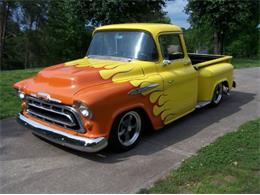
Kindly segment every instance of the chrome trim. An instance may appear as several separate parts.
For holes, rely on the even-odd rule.
[[[171,61],[166,59],[164,59],[163,62],[163,66],[167,66],[167,65],[171,64]]]
[[[113,56],[109,56],[95,55],[88,55],[87,58],[103,59],[114,60],[125,62],[131,62],[132,59],[131,58],[119,57]]]
[[[62,115],[68,118],[72,124],[73,122],[74,126],[75,124],[73,120],[70,115],[66,114],[62,112],[58,112],[54,110],[46,108],[42,106],[38,106],[38,105],[32,103],[28,103],[29,106],[30,104],[30,106],[38,108],[44,110],[54,113]],[[52,119],[51,117],[50,119]],[[36,114],[37,116],[37,113]]]
[[[60,131],[57,130],[44,125],[25,117],[23,114],[19,113],[17,117],[17,121],[24,126],[29,128],[32,129],[32,132],[39,136],[48,140],[55,143],[71,148],[81,151],[88,152],[97,152],[101,150],[107,146],[108,144],[107,138],[103,137],[92,138],[88,138],[75,135],[74,135]]]
[[[210,104],[212,102],[210,101],[200,101],[202,102],[198,102],[195,108],[199,109],[200,108],[204,107]]]
[[[158,86],[160,86],[160,84],[156,83],[152,84],[151,84],[145,87],[140,88],[131,90],[127,93],[130,95],[134,95],[139,94],[154,88]]]
[[[49,117],[38,113],[36,113],[31,110],[27,109],[27,111],[30,115],[35,116],[40,116],[38,117],[43,118],[47,120],[56,122],[57,123],[64,124],[64,125],[72,127],[72,126],[77,125],[73,122],[71,123],[67,123],[63,121],[52,118]]]
[[[63,101],[53,98],[52,99],[50,96],[49,101],[59,103],[61,103]]]
[[[36,97],[40,98],[41,99],[45,99],[43,100],[50,101],[60,103],[61,103],[61,100],[60,100],[53,98],[48,94],[44,92],[37,92]]]
[[[223,85],[223,93],[228,96],[230,96],[230,89],[227,87]]]
[[[78,123],[80,128],[78,130],[67,128],[67,129],[82,133],[84,133],[86,131],[83,124],[81,119],[80,117],[80,113],[74,108],[66,105],[55,103],[48,102],[37,98],[35,97],[30,96],[26,96],[26,101],[29,106],[31,104],[27,101],[30,100],[35,101],[57,107],[61,109],[63,110],[61,111],[67,110],[71,112],[74,116],[76,119]],[[57,112],[57,114],[64,115],[64,116],[68,114],[66,114],[62,112]],[[47,120],[51,120],[55,122],[53,118],[48,117],[48,119],[46,118]],[[56,122],[66,125],[67,125],[60,121],[55,120],[57,121]],[[29,112],[30,110],[29,111],[28,107],[26,111]],[[36,117],[38,114],[37,112]],[[41,116],[40,116],[40,117],[44,118]],[[45,107],[44,109],[46,110]],[[66,117],[68,118],[67,115]],[[41,108],[43,108],[42,106]],[[48,111],[50,111],[49,109]]]

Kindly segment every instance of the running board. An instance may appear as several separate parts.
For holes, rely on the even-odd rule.
[[[198,103],[195,108],[198,109],[206,106],[210,104],[212,102],[210,101],[201,101],[203,102],[198,102]]]

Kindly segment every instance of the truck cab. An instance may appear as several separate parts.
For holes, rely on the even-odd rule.
[[[13,85],[22,101],[22,111],[18,115],[18,122],[31,128],[35,134],[57,143],[79,150],[89,152],[96,152],[108,146],[114,150],[123,151],[131,149],[139,142],[143,130],[150,124],[152,129],[157,130],[198,108],[208,105],[215,106],[220,103],[224,94],[228,94],[234,84],[233,79],[233,67],[230,63],[232,56],[192,54],[188,53],[186,47],[182,31],[178,26],[166,24],[119,24],[100,27],[95,30],[87,54],[84,58],[67,62],[46,68],[41,71],[35,76],[19,82]]]

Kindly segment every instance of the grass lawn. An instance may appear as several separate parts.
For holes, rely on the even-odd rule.
[[[235,132],[229,133],[218,139],[213,143],[208,146],[203,148],[194,156],[184,161],[180,167],[176,170],[171,172],[169,176],[163,180],[159,181],[151,188],[146,190],[146,189],[141,190],[140,193],[260,193],[260,119],[251,121],[244,124]]]
[[[36,74],[40,69],[29,69],[27,70],[23,70],[5,71],[1,71],[0,74],[0,119],[2,119],[8,117],[13,116],[20,111],[20,108],[19,99],[16,97],[15,92],[12,87],[13,84],[18,81]],[[244,59],[233,59],[232,63],[234,64],[235,68],[252,67],[260,66],[260,62],[258,60]]]
[[[235,68],[246,68],[255,67],[259,67],[260,65],[260,60],[258,59],[241,59],[236,58],[232,59],[232,64],[233,64]]]
[[[15,91],[12,87],[12,85],[18,81],[36,74],[39,70],[40,69],[26,69],[28,70],[23,70],[5,71],[1,71],[0,74],[0,119],[6,118],[7,117],[14,116],[21,110],[19,98],[16,96]]]

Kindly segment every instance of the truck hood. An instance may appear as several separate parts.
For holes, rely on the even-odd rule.
[[[74,95],[81,90],[86,88],[100,85],[112,82],[112,79],[102,79],[99,73],[100,70],[103,70],[100,68],[87,67],[67,66],[64,64],[57,65],[46,68],[41,71],[35,76],[29,79],[16,83],[13,87],[21,89],[26,93],[33,94],[35,95],[39,92],[47,93],[52,98],[60,100],[66,104],[73,104],[73,95]]]
[[[34,78],[35,83],[44,83],[51,87],[60,88],[69,88],[71,93],[73,94],[83,87],[88,87],[96,85],[105,84],[103,83],[111,82],[111,80],[105,80],[101,78],[99,72],[102,68],[83,67],[71,66],[66,66],[63,64],[59,65],[58,65],[47,68],[39,72]]]

